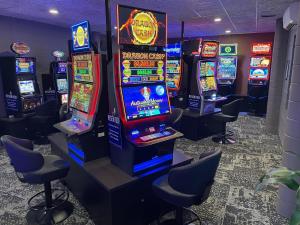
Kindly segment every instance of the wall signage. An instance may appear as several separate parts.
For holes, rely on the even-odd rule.
[[[73,49],[74,51],[87,50],[91,49],[90,48],[90,29],[89,22],[87,21],[83,21],[85,22],[82,22],[72,26],[72,31]]]
[[[118,40],[119,44],[137,45],[158,46],[166,46],[166,14],[164,13],[146,10],[134,8],[126,6],[122,6],[118,5]]]
[[[26,44],[22,42],[13,42],[10,47],[13,52],[19,55],[24,55],[29,53],[30,51],[30,47]]]
[[[219,54],[220,56],[224,56],[237,55],[237,45],[236,43],[234,44],[220,44],[219,47]]]
[[[212,58],[216,57],[218,53],[219,43],[215,41],[203,41],[202,46],[201,56],[205,58]]]
[[[256,55],[260,54],[258,55],[270,55],[272,52],[272,43],[270,42],[266,42],[264,43],[253,43],[251,49],[252,54]]]

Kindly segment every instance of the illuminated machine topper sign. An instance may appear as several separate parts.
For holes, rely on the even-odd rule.
[[[217,56],[219,45],[219,43],[215,41],[203,41],[202,48],[201,56],[205,58],[213,58]]]
[[[26,44],[22,42],[13,42],[10,47],[13,52],[19,55],[24,55],[29,53],[30,51],[30,47]]]
[[[237,45],[236,43],[234,44],[220,44],[219,47],[219,55],[222,56],[237,55]]]
[[[133,84],[153,82],[163,82],[164,80],[165,74],[166,56],[165,52],[140,52],[124,51],[120,51],[120,66],[121,70],[122,84]]]
[[[166,14],[164,13],[146,10],[142,9],[132,8],[131,7],[118,5],[118,44],[136,45],[159,46],[166,46]]]
[[[72,26],[72,33],[73,47],[73,51],[77,51],[88,50],[90,49],[90,29],[89,22],[87,21],[83,21],[85,22],[82,22]]]
[[[270,55],[272,52],[272,43],[270,42],[267,42],[263,43],[253,43],[252,46],[251,50],[252,54],[259,55],[257,54],[262,55]]]

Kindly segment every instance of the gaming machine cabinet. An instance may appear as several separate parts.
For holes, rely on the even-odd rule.
[[[27,114],[34,112],[35,108],[41,104],[42,104],[42,99],[37,81],[36,74],[36,59],[32,57],[6,56],[0,57],[0,62],[2,81],[3,85],[6,113],[8,116],[12,115],[16,117],[21,117]]]

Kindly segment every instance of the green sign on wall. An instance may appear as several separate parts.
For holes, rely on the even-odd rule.
[[[219,47],[219,54],[220,56],[237,55],[237,43],[233,43],[235,44],[220,44]]]

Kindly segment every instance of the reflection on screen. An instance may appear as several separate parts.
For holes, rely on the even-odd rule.
[[[74,82],[73,86],[71,102],[70,101],[70,106],[79,110],[87,113],[89,110],[89,108],[91,100],[93,88],[93,84],[89,84]]]
[[[28,93],[26,94],[33,93],[35,91],[33,81],[31,80],[28,80],[24,81],[18,81],[19,85],[20,92],[21,94],[25,94]]]
[[[57,87],[59,92],[63,91],[67,91],[68,89],[68,84],[67,79],[63,78],[64,79],[57,79]]]
[[[153,116],[166,114],[170,112],[170,108],[168,100],[167,91],[165,85],[138,85],[140,86],[128,87],[123,87],[123,95],[126,114],[127,120],[131,120]]]

